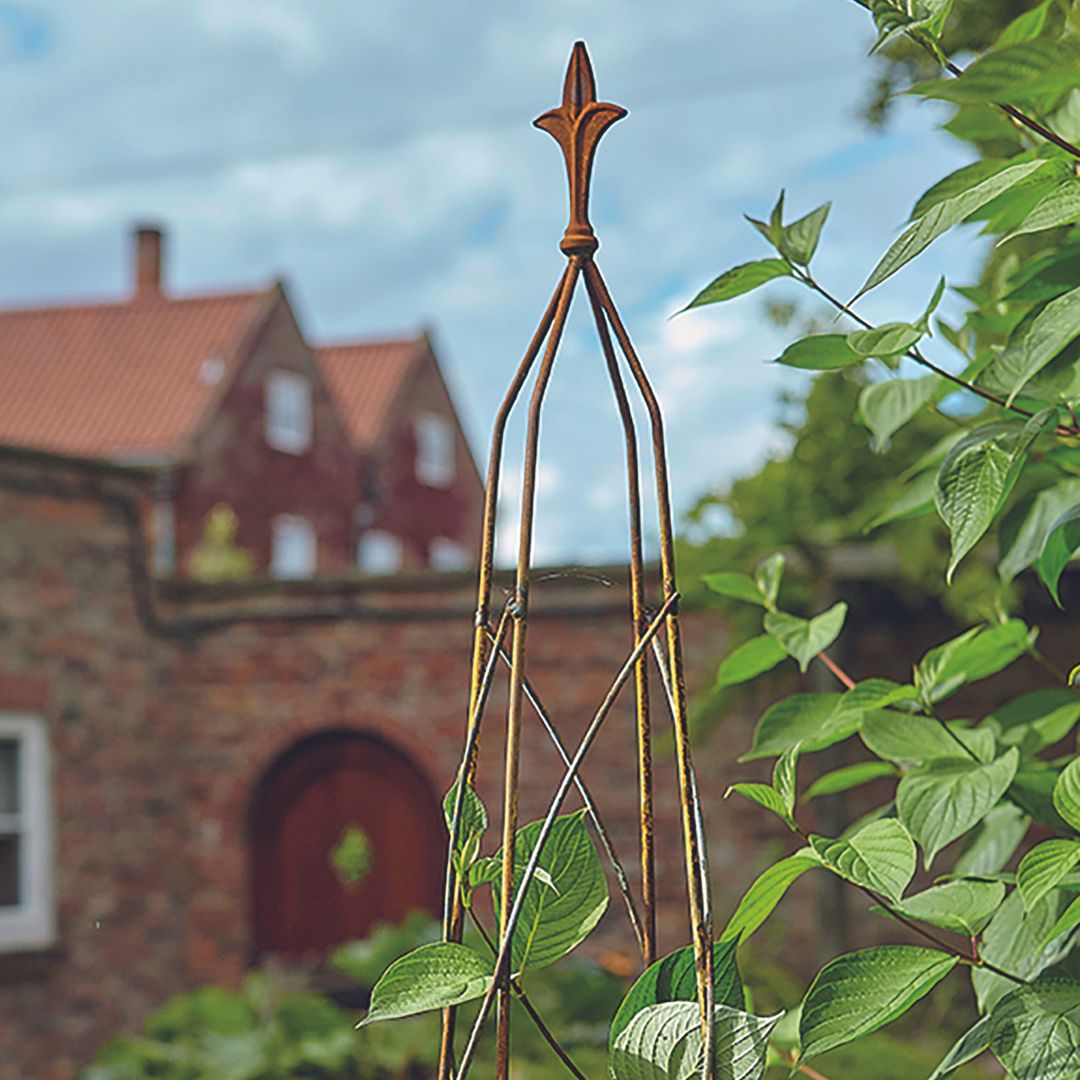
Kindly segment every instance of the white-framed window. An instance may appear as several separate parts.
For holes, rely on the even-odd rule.
[[[313,403],[311,382],[303,375],[292,371],[278,370],[270,373],[265,380],[265,436],[269,446],[284,452],[298,454],[305,452],[311,446],[313,427]]]
[[[316,531],[311,521],[299,515],[279,515],[272,520],[271,561],[270,569],[273,577],[279,579],[300,579],[313,576],[317,568],[318,544]]]
[[[357,567],[365,573],[376,575],[394,573],[401,569],[403,561],[403,547],[400,539],[388,532],[381,530],[369,530],[362,534],[357,546]]]
[[[153,568],[155,573],[160,576],[167,576],[174,572],[176,565],[175,510],[172,501],[160,500],[153,505],[151,527],[152,536]]]
[[[0,950],[11,951],[46,947],[55,941],[55,909],[53,871],[53,839],[49,751],[46,725],[41,718],[29,715],[0,713]]]
[[[455,472],[454,433],[452,425],[446,417],[432,413],[422,413],[415,419],[416,455],[416,477],[422,483],[432,487],[448,487],[453,480]]]
[[[451,571],[461,570],[467,568],[470,562],[468,553],[462,544],[445,537],[437,537],[430,542],[429,549],[429,560],[431,567],[438,570]]]

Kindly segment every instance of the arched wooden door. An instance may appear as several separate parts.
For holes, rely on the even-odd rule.
[[[351,732],[334,732],[304,740],[273,765],[259,785],[252,805],[251,832],[254,943],[256,954],[298,958],[365,935],[375,922],[398,922],[414,908],[438,913],[445,855],[445,831],[439,803],[426,780],[405,754],[376,738]],[[330,856],[347,828],[362,830],[370,848],[370,870],[358,885],[349,886],[333,866]]]

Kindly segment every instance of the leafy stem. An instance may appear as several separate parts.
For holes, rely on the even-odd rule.
[[[1055,133],[1014,106],[1007,104],[995,103],[1003,112],[1016,122],[1076,158],[1080,159],[1080,148]],[[944,68],[957,78],[964,74],[964,69],[950,61],[945,61]]]
[[[999,407],[1028,418],[1035,415],[1031,411],[1012,403],[946,370],[927,358],[916,346],[905,350],[904,355],[939,376]],[[826,289],[806,270],[789,263],[796,278],[863,328],[869,330],[877,329],[874,325]],[[1055,427],[1055,434],[1067,437],[1080,436],[1080,425],[1062,425]]]
[[[1003,969],[981,957],[975,947],[969,953],[942,938],[902,913],[885,897],[866,886],[849,881],[876,905],[880,907],[889,915],[914,933],[930,943],[937,949],[955,957],[959,962],[972,967],[979,967],[1018,985],[1026,985],[1027,981],[1018,976]],[[810,838],[792,815],[792,820],[798,835],[809,845]]]

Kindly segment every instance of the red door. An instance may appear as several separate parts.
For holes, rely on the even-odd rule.
[[[445,830],[438,801],[423,776],[405,755],[377,739],[354,733],[333,733],[306,740],[277,762],[259,785],[252,810],[253,920],[255,953],[293,957],[327,951],[330,947],[365,935],[375,922],[399,922],[414,908],[439,913],[445,857]],[[368,842],[371,867],[358,885],[349,885],[335,869],[330,857],[346,829],[359,830]]]

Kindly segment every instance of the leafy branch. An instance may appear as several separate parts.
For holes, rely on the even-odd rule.
[[[918,347],[914,345],[903,351],[903,355],[962,389],[972,393],[997,406],[1029,419],[1037,415],[1031,411],[1005,399],[941,367],[926,357]],[[845,303],[820,284],[811,274],[808,268],[804,269],[791,265],[793,276],[868,332],[880,329],[855,311],[849,303]],[[1060,424],[1054,428],[1054,433],[1060,436],[1072,438],[1080,436],[1080,424],[1074,423],[1070,425]]]

